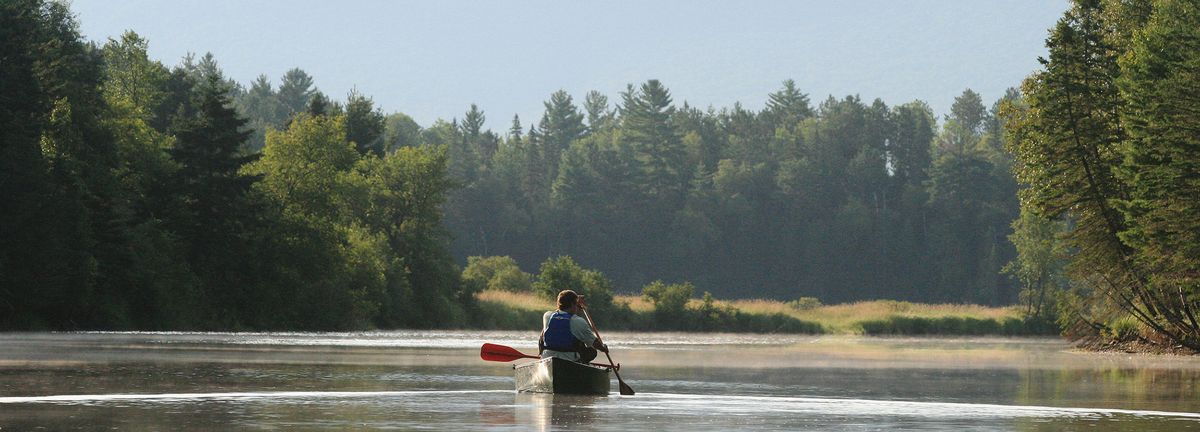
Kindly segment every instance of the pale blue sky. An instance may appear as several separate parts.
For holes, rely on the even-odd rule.
[[[858,94],[868,101],[880,97],[891,106],[921,98],[942,115],[965,87],[978,91],[988,105],[1038,67],[1047,31],[1067,7],[1066,0],[750,1],[473,1],[400,2],[394,1],[74,0],[72,4],[86,38],[101,42],[130,28],[149,40],[151,56],[173,66],[188,52],[212,52],[228,75],[244,84],[265,73],[275,83],[288,68],[300,67],[314,76],[317,87],[335,99],[343,99],[352,86],[371,96],[385,112],[404,111],[426,127],[438,118],[459,117],[475,102],[488,114],[487,127],[503,132],[516,112],[527,126],[541,116],[542,104],[554,90],[565,89],[580,103],[588,90],[600,90],[615,103],[626,84],[659,78],[670,88],[677,104],[728,107],[737,102],[757,110],[784,79],[792,78],[816,103],[830,95]]]

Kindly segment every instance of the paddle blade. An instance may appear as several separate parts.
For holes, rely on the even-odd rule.
[[[634,390],[624,382],[619,380],[619,386],[620,394],[626,396],[631,396],[635,394]]]
[[[488,343],[484,343],[481,348],[481,358],[486,361],[508,362],[523,358],[537,358],[539,357],[524,354],[510,347]]]

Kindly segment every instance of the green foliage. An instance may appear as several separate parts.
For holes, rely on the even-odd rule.
[[[695,289],[693,285],[689,282],[685,282],[681,284],[666,284],[660,280],[651,283],[642,288],[642,296],[653,304],[655,309],[655,313],[667,319],[682,315],[689,300],[694,293]]]
[[[1067,288],[1067,280],[1064,273],[1065,263],[1058,236],[1067,229],[1066,224],[1061,221],[1053,221],[1044,219],[1023,208],[1020,217],[1012,223],[1014,232],[1008,237],[1018,251],[1017,257],[1002,269],[1021,283],[1022,287],[1020,301],[1028,316],[1052,321],[1057,319],[1058,306],[1056,302],[1061,292]]]
[[[1066,321],[1068,334],[1078,337],[1105,337],[1096,332],[1118,317],[1130,316],[1168,342],[1200,350],[1200,326],[1194,314],[1200,303],[1197,293],[1197,211],[1195,134],[1186,132],[1195,122],[1195,108],[1200,102],[1195,70],[1200,49],[1200,11],[1192,2],[1119,2],[1077,1],[1051,31],[1045,69],[1026,79],[1024,104],[1010,104],[1005,118],[1011,137],[1007,146],[1018,158],[1014,170],[1025,187],[1021,192],[1022,207],[1047,219],[1065,218],[1070,222],[1062,237],[1062,250],[1069,251],[1067,271],[1076,287],[1062,296],[1060,321]]]
[[[532,275],[523,272],[518,268],[514,266],[501,269],[488,281],[488,289],[516,292],[532,292]]]
[[[582,268],[570,256],[561,256],[548,259],[541,264],[537,277],[533,285],[534,292],[543,298],[552,300],[557,298],[559,291],[570,289],[581,295],[585,296],[590,311],[603,313],[613,308],[613,294],[611,284],[599,271]]]
[[[284,131],[268,131],[262,157],[247,171],[263,175],[262,190],[280,204],[286,213],[322,221],[326,225],[331,224],[340,217],[341,203],[340,194],[346,187],[344,177],[359,158],[353,146],[345,140],[345,117],[313,116],[301,115]]]
[[[798,127],[799,123],[815,114],[810,105],[808,95],[800,92],[793,80],[789,79],[783,82],[784,87],[780,90],[769,95],[766,110],[767,114],[771,117],[771,121],[777,125],[786,129],[793,129]]]
[[[277,97],[288,117],[292,116],[299,113],[305,112],[311,98],[319,92],[313,86],[314,81],[312,77],[302,70],[297,67],[287,71],[282,78]]]
[[[476,291],[487,289],[515,292],[528,292],[532,290],[532,276],[521,271],[515,260],[507,256],[481,257],[473,256],[468,258],[468,265],[463,271],[462,280]]]
[[[389,152],[394,151],[402,147],[413,147],[420,144],[421,127],[410,117],[402,113],[393,113],[385,117],[384,141],[384,149]]]
[[[359,153],[364,154],[372,153],[380,157],[384,156],[385,146],[384,140],[385,124],[385,115],[375,107],[372,99],[360,93],[356,90],[352,90],[348,96],[345,108],[346,116],[346,139],[354,144]]]
[[[861,325],[863,335],[1008,335],[1012,336],[1029,335],[1052,335],[1058,333],[1058,328],[1041,324],[1037,321],[1026,321],[1010,318],[1000,320],[963,317],[946,317],[936,318],[893,316],[884,319],[863,321]]]
[[[583,116],[573,102],[573,98],[565,91],[559,90],[552,94],[549,100],[544,103],[545,112],[539,124],[540,134],[540,143],[545,152],[546,168],[551,180],[558,171],[558,163],[562,152],[566,150],[575,139],[580,138],[586,129],[583,123]]]
[[[1130,43],[1128,52],[1120,59],[1121,75],[1117,81],[1126,104],[1121,114],[1129,135],[1119,150],[1123,158],[1117,172],[1129,192],[1128,198],[1118,203],[1126,227],[1117,236],[1133,250],[1133,258],[1147,273],[1142,301],[1146,312],[1157,313],[1152,320],[1163,328],[1176,327],[1169,333],[1189,347],[1200,348],[1200,325],[1195,318],[1200,306],[1200,154],[1200,137],[1194,130],[1200,119],[1200,4],[1184,1],[1165,1],[1155,3],[1153,12],[1145,26]]]
[[[816,296],[833,301],[888,297],[932,301],[962,301],[1004,304],[1018,300],[1014,282],[999,275],[1000,268],[1016,254],[1006,238],[1018,210],[1008,156],[996,149],[1004,142],[994,113],[984,109],[979,95],[967,90],[960,99],[973,128],[962,127],[955,118],[940,133],[929,107],[917,101],[892,108],[878,100],[865,104],[859,97],[830,98],[814,110],[794,82],[785,82],[761,113],[738,106],[718,111],[673,106],[671,94],[661,82],[651,81],[623,92],[617,111],[609,111],[603,94],[591,93],[585,102],[590,128],[575,128],[578,111],[564,92],[552,95],[544,122],[526,132],[516,120],[490,160],[479,155],[489,147],[470,145],[480,122],[439,123],[425,130],[425,143],[450,145],[451,176],[464,186],[451,193],[446,215],[456,257],[504,254],[527,266],[564,253],[597,266],[619,286],[642,286],[657,278],[690,279],[699,287],[722,290],[723,294],[779,297]],[[942,143],[935,154],[935,137]]]
[[[123,102],[132,107],[139,117],[147,119],[153,114],[153,109],[160,105],[166,96],[164,88],[169,75],[168,69],[160,63],[149,59],[147,54],[148,42],[132,31],[126,31],[119,40],[110,39],[102,48],[107,73],[103,88],[105,98],[110,104]]]
[[[1130,342],[1140,338],[1141,325],[1136,317],[1130,316],[1125,316],[1115,320],[1107,325],[1103,332],[1103,336],[1111,342]]]
[[[676,205],[683,197],[689,167],[685,167],[684,150],[680,134],[669,119],[674,113],[670,92],[657,80],[649,80],[636,91],[632,89],[623,94],[623,137],[634,150],[641,169],[638,184],[644,197],[655,204]]]
[[[997,119],[974,91],[963,91],[942,128],[921,101],[894,106],[853,96],[827,99],[815,108],[793,80],[785,81],[761,109],[676,106],[670,91],[657,79],[627,88],[614,108],[600,92],[590,92],[579,108],[565,90],[550,95],[542,119],[526,131],[516,117],[505,137],[486,129],[484,111],[473,105],[458,119],[422,127],[404,114],[384,115],[366,95],[353,92],[343,104],[331,102],[302,69],[287,70],[276,86],[264,75],[243,87],[224,76],[214,56],[189,57],[171,69],[147,58],[148,41],[130,32],[97,48],[84,43],[65,3],[15,0],[0,4],[0,89],[0,197],[0,327],[302,329],[461,325],[479,313],[472,296],[482,288],[524,291],[531,284],[516,264],[543,266],[533,289],[549,296],[569,287],[587,295],[592,307],[634,327],[642,318],[611,301],[612,292],[660,279],[685,280],[729,296],[818,297],[831,302],[884,297],[933,301],[1032,302],[996,271],[1018,253],[1006,240],[1017,211],[1004,145],[1018,154],[1016,171],[1031,187],[1022,193],[1034,214],[1070,223],[1062,249],[1081,252],[1076,268],[1118,269],[1128,261],[1133,270],[1076,274],[1077,281],[1139,284],[1146,288],[1124,298],[1150,328],[1167,328],[1173,318],[1145,315],[1160,310],[1186,317],[1195,291],[1189,242],[1191,201],[1190,137],[1179,135],[1191,122],[1193,13],[1186,5],[1167,2],[1160,8],[1108,2],[1078,4],[1052,34],[1048,69],[1027,84],[1028,100],[1014,103],[1013,118]],[[676,312],[679,326],[738,329],[812,328],[789,317],[748,316],[709,300],[690,310],[679,286],[665,285],[655,307]],[[481,275],[459,272],[453,257],[508,255],[513,264]],[[1047,260],[1022,257],[1017,279],[1029,286]],[[1187,293],[1178,305],[1162,300],[1172,287]],[[1071,294],[1085,299],[1096,287],[1080,282]],[[1157,104],[1163,94],[1178,94],[1171,104]],[[596,267],[584,270],[565,254]]]

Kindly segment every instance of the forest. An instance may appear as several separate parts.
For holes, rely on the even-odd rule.
[[[634,294],[680,306],[698,292],[725,298],[813,299],[826,304],[882,299],[930,303],[1017,305],[1030,317],[1056,321],[1075,337],[1106,334],[1153,343],[1200,347],[1197,305],[1196,122],[1197,7],[1188,1],[1130,2],[1079,0],[1050,31],[1044,68],[994,101],[966,88],[942,117],[920,100],[891,104],[854,95],[812,100],[797,82],[785,79],[762,107],[693,107],[657,79],[629,85],[617,95],[550,93],[540,119],[502,118],[496,133],[482,108],[472,104],[460,115],[423,126],[401,112],[386,113],[367,95],[353,89],[343,100],[319,91],[316,78],[297,68],[242,84],[226,77],[213,55],[188,56],[172,67],[148,57],[149,42],[132,31],[101,44],[85,42],[67,4],[16,0],[0,5],[0,135],[0,329],[320,329],[461,327],[478,324],[478,294],[496,277],[535,293],[575,284],[592,295]],[[483,268],[503,261],[504,272]]]

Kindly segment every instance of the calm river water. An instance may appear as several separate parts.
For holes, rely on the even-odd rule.
[[[351,333],[0,333],[0,431],[56,430],[523,430],[946,430],[1200,430],[1200,358],[1075,352],[1057,339],[872,338],[762,335],[606,333],[615,360],[623,364],[622,375],[638,394],[609,397],[576,397],[515,393],[510,364],[481,361],[478,348],[485,341],[534,352],[535,332],[402,331]]]

